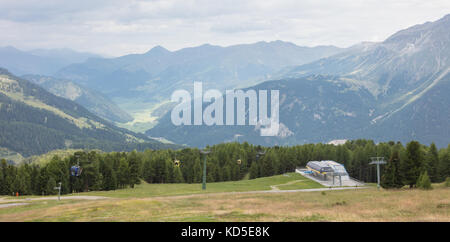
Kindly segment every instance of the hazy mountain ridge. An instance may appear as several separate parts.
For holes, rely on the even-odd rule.
[[[34,75],[25,75],[21,77],[40,85],[48,91],[58,96],[74,101],[88,109],[91,112],[107,120],[114,122],[128,122],[133,120],[133,118],[105,96],[98,92],[84,87],[69,80],[60,79],[48,76]]]
[[[384,109],[385,114],[402,107],[421,96],[445,77],[450,70],[450,22],[450,14],[439,20],[418,25],[399,31],[380,43],[365,43],[354,46],[339,54],[304,65],[293,68],[283,75],[290,77],[298,77],[316,74],[338,75],[365,87],[381,102],[380,108]]]
[[[38,49],[27,51],[23,51],[11,46],[0,47],[0,66],[18,75],[31,74],[51,75],[61,68],[74,63],[81,62],[93,57],[99,57],[98,55],[89,53],[79,52],[68,49]]]
[[[215,46],[207,44],[195,47],[186,48],[172,52],[158,46],[143,54],[133,54],[111,59],[97,58],[92,58],[83,63],[70,65],[60,70],[56,76],[69,79],[95,90],[102,92],[124,109],[129,110],[135,114],[147,113],[149,109],[169,100],[172,92],[178,89],[192,90],[193,81],[202,81],[205,88],[215,88],[223,91],[228,88],[245,87],[250,86],[267,79],[281,68],[304,63],[340,52],[342,49],[333,46],[301,47],[287,42],[276,41],[272,42],[260,42],[252,44],[245,44],[226,47]]]
[[[338,77],[318,75],[300,78],[270,81],[265,82],[250,88],[254,90],[280,90],[280,128],[278,136],[272,137],[260,137],[260,127],[252,126],[176,126],[171,123],[170,112],[163,117],[156,127],[145,133],[154,137],[163,137],[178,143],[202,147],[212,143],[217,143],[229,141],[247,141],[254,144],[269,145],[283,145],[307,142],[321,142],[325,140],[353,136],[365,129],[365,124],[370,123],[374,102],[374,98],[367,90],[355,88],[349,83],[342,82]],[[352,102],[359,99],[360,103]]]
[[[118,128],[91,113],[81,106],[67,99],[61,98],[26,80],[14,76],[5,69],[0,69],[0,147],[4,147],[26,156],[45,153],[51,150],[71,147],[78,148],[97,148],[109,150],[113,147],[118,150],[137,148],[143,146],[156,148],[165,146],[142,135],[134,133],[124,129]]]
[[[442,146],[447,145],[450,132],[450,114],[448,108],[450,101],[446,92],[450,87],[450,14],[437,21],[414,26],[396,33],[381,43],[363,43],[353,46],[338,54],[303,65],[287,69],[277,75],[285,76],[276,81],[267,81],[251,89],[271,89],[280,90],[280,119],[283,129],[279,137],[260,137],[255,127],[229,127],[225,126],[201,127],[186,126],[171,127],[169,112],[157,126],[147,132],[153,136],[161,136],[170,140],[180,140],[190,145],[202,146],[208,143],[216,143],[235,139],[234,135],[243,135],[238,139],[260,144],[289,144],[313,142],[326,142],[337,139],[346,139],[369,138],[377,141],[400,140],[404,142],[411,140],[418,140],[423,143],[435,142]]]

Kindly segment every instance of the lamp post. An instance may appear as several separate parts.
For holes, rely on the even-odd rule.
[[[206,158],[207,154],[211,153],[210,152],[209,150],[205,148],[206,149],[204,149],[200,151],[204,156],[203,173],[202,186],[202,190],[206,190]]]
[[[384,157],[371,157],[371,161],[372,160],[369,164],[376,164],[377,166],[377,187],[379,190],[380,186],[380,165],[382,164],[386,164],[386,160],[385,162]]]

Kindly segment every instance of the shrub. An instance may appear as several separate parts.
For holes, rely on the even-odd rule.
[[[427,172],[426,171],[422,173],[421,174],[418,179],[416,183],[416,187],[426,190],[428,190],[432,189],[431,182]]]
[[[450,177],[447,177],[444,183],[445,188],[446,187],[450,187]]]

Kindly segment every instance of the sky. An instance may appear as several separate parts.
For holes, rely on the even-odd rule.
[[[183,48],[196,46],[208,43],[213,45],[228,46],[237,44],[279,40],[288,41],[301,46],[334,45],[340,47],[347,47],[363,41],[382,41],[399,30],[418,24],[439,19],[450,12],[450,0],[396,0],[328,0],[179,0],[79,0],[75,1],[49,0],[0,0],[0,46],[12,46],[24,50],[40,48],[50,49],[55,48],[69,48],[79,51],[90,52],[112,57],[133,53],[143,53],[155,46],[159,45],[173,51]]]

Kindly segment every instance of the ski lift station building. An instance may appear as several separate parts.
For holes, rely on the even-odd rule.
[[[341,164],[331,160],[327,160],[323,161],[309,161],[306,166],[309,171],[315,176],[319,176],[325,180],[329,179],[333,179],[333,181],[335,177],[340,177],[340,179],[345,180],[349,180],[350,178],[344,166],[344,165]]]

